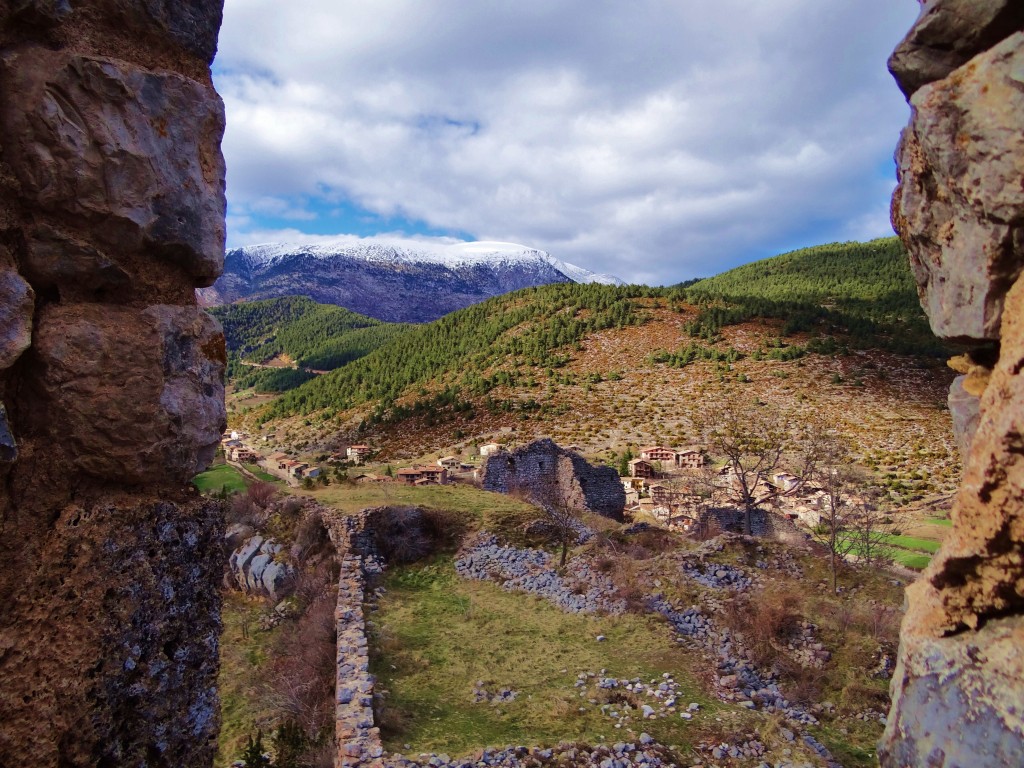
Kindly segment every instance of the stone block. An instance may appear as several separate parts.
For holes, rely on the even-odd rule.
[[[911,100],[912,118],[897,151],[899,185],[893,197],[893,225],[909,249],[912,268],[934,332],[941,337],[962,340],[998,339],[1005,294],[1024,268],[1024,230],[1020,216],[1024,206],[1024,133],[1020,129],[1020,117],[1024,112],[1024,33],[1017,33],[941,80],[918,90]]]
[[[41,312],[28,375],[43,405],[27,416],[33,434],[50,441],[52,452],[64,452],[68,466],[89,475],[127,484],[184,483],[207,466],[214,456],[226,421],[223,396],[224,340],[218,323],[198,308],[158,305],[141,310],[105,305],[51,305]]]
[[[924,85],[944,78],[975,56],[987,50],[1007,37],[1024,28],[1024,5],[1017,0],[924,0],[918,20],[890,57],[889,68],[901,89],[908,98]]]
[[[31,344],[32,328],[35,294],[31,287],[17,272],[0,267],[0,371],[10,367]]]
[[[0,60],[0,83],[5,95],[0,112],[3,158],[13,167],[25,203],[56,217],[92,222],[96,239],[118,253],[141,254],[178,265],[198,287],[210,285],[222,271],[225,230],[224,163],[219,147],[224,128],[223,104],[211,87],[173,73],[146,70],[121,61],[32,47],[10,50]]]

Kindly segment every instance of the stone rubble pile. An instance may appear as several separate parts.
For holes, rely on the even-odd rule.
[[[704,586],[715,589],[723,589],[746,590],[753,586],[753,579],[738,567],[727,565],[705,564],[703,569],[699,565],[687,563],[683,565],[683,572],[689,578]]]
[[[498,581],[507,591],[522,591],[545,598],[567,612],[576,613],[602,613],[619,614],[626,610],[626,602],[616,596],[616,588],[609,578],[592,567],[586,558],[577,557],[567,563],[565,577],[556,573],[552,556],[542,551],[500,545],[494,536],[485,534],[473,538],[462,550],[455,562],[456,573],[466,579]]]
[[[791,656],[804,667],[808,668],[821,669],[831,658],[831,654],[817,638],[816,634],[818,627],[813,623],[805,621],[801,623],[799,636],[791,639],[787,646]]]
[[[573,686],[579,690],[578,696],[614,721],[614,728],[628,726],[635,720],[653,720],[661,718],[676,717],[690,721],[701,708],[697,702],[684,703],[679,697],[679,686],[669,673],[664,673],[661,679],[651,679],[646,683],[638,677],[631,679],[618,679],[605,676],[606,671],[601,669],[600,673],[580,672]],[[581,706],[579,711],[585,711],[587,707]]]
[[[513,701],[518,697],[519,692],[507,687],[503,687],[496,692],[492,693],[486,689],[486,682],[481,680],[476,682],[473,692],[473,699],[475,703],[489,703],[495,705]]]
[[[549,748],[512,746],[501,749],[489,748],[471,758],[452,759],[446,755],[422,754],[417,757],[401,756],[389,756],[386,765],[390,768],[538,768],[542,766],[612,768],[629,768],[633,766],[645,766],[649,768],[668,768],[679,765],[672,753],[646,733],[641,733],[636,742],[619,742],[609,745],[587,745],[564,742]]]

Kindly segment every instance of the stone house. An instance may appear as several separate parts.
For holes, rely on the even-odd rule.
[[[641,458],[637,458],[628,462],[629,471],[631,476],[641,478],[651,478],[655,477],[655,470],[653,465],[648,461]]]
[[[396,481],[409,485],[422,485],[429,484],[442,485],[447,484],[448,478],[448,472],[446,468],[442,467],[426,465],[400,469],[395,474]]]
[[[346,455],[349,460],[357,464],[361,464],[370,453],[370,449],[368,445],[362,444],[352,445],[347,448]]]
[[[481,482],[483,489],[503,493],[522,493],[536,504],[551,504],[574,510],[587,511],[621,521],[625,500],[625,490],[616,470],[612,467],[590,465],[579,454],[565,450],[546,437],[511,452],[488,456],[482,467]]]
[[[480,446],[479,451],[481,457],[486,457],[498,454],[505,451],[504,446],[500,444],[491,442]]]
[[[694,447],[688,447],[676,452],[675,461],[676,468],[691,468],[696,469],[702,467],[706,462],[705,454],[700,448]]]
[[[676,451],[672,449],[661,446],[652,446],[641,449],[640,459],[649,462],[659,462],[666,464],[675,465],[676,457]]]

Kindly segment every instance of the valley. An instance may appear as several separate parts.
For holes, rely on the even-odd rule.
[[[353,761],[384,753],[393,764],[444,766],[476,753],[493,765],[580,765],[869,766],[884,722],[905,585],[939,547],[962,467],[944,399],[954,373],[943,364],[951,352],[930,338],[895,240],[790,254],[690,287],[550,285],[496,297],[426,325],[392,325],[303,299],[277,299],[218,309],[229,339],[229,424],[241,434],[226,447],[246,459],[212,469],[196,482],[202,490],[228,497],[233,535],[280,542],[294,570],[295,593],[281,601],[261,593],[260,578],[239,574],[247,596],[232,593],[226,604],[227,644],[221,687],[228,692],[220,760],[225,767],[259,731],[284,766],[287,751],[325,760],[332,684],[363,690],[345,665],[350,652],[366,655],[371,675],[360,700],[371,715],[345,714]],[[755,422],[760,411],[780,416],[785,446],[777,470],[795,470],[808,435],[828,435],[846,444],[863,489],[874,489],[883,512],[901,522],[882,538],[896,564],[887,569],[839,561],[834,581],[820,535],[783,520],[773,538],[724,533],[718,524],[668,526],[644,504],[628,503],[626,525],[583,512],[565,567],[558,567],[554,541],[534,532],[542,511],[531,502],[478,489],[484,449],[509,451],[547,437],[598,464],[622,467],[646,446],[703,446],[710,471],[725,470],[724,457],[711,450],[713,417],[740,403]],[[406,484],[410,467],[437,466],[451,461],[453,484]],[[355,600],[365,618],[335,630],[352,651],[328,653],[329,616],[352,616]],[[311,360],[327,361],[324,373],[296,377]]]

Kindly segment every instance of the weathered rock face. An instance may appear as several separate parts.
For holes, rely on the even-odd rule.
[[[266,595],[276,602],[290,594],[294,581],[294,571],[288,563],[279,561],[278,556],[282,549],[281,545],[270,539],[255,535],[242,542],[232,553],[228,562],[228,567],[237,588],[249,594]]]
[[[209,80],[222,6],[217,0],[13,0],[0,5],[0,416],[0,726],[0,766],[203,766],[212,763],[219,721],[216,681],[223,546],[222,510],[184,485],[212,459],[225,419],[223,400],[224,340],[218,324],[195,307],[195,289],[213,282],[222,268],[224,227],[223,107]]]
[[[597,514],[621,521],[625,504],[625,491],[614,468],[590,465],[576,453],[565,450],[549,439],[542,439],[512,452],[490,455],[483,466],[482,485],[484,489],[502,493],[521,492],[536,503],[548,503]]]
[[[893,706],[879,751],[882,766],[999,766],[1019,764],[1024,753],[1024,669],[1019,650],[1024,642],[1024,382],[1024,286],[1020,276],[1024,260],[1024,144],[1020,129],[1024,116],[1024,6],[1017,2],[934,0],[925,4],[919,21],[890,63],[904,91],[911,94],[912,117],[897,153],[900,183],[893,201],[893,222],[908,248],[932,327],[941,336],[976,342],[998,340],[997,352],[982,346],[970,356],[987,361],[956,380],[949,400],[958,436],[967,453],[964,481],[953,508],[953,531],[920,580],[908,589],[908,610],[902,627],[900,656],[892,684]]]
[[[899,186],[893,201],[893,223],[907,246],[924,305],[936,333],[949,339],[999,339],[1003,299],[1024,266],[1024,227],[1020,218],[1024,205],[1024,136],[1019,127],[1024,108],[1024,33],[1017,33],[953,72],[949,77],[920,88],[911,99],[913,116],[897,150]]]
[[[908,100],[921,86],[945,78],[980,52],[987,50],[1024,27],[1024,7],[1016,0],[923,0],[920,17],[908,35],[896,48],[889,61],[889,68]]]

